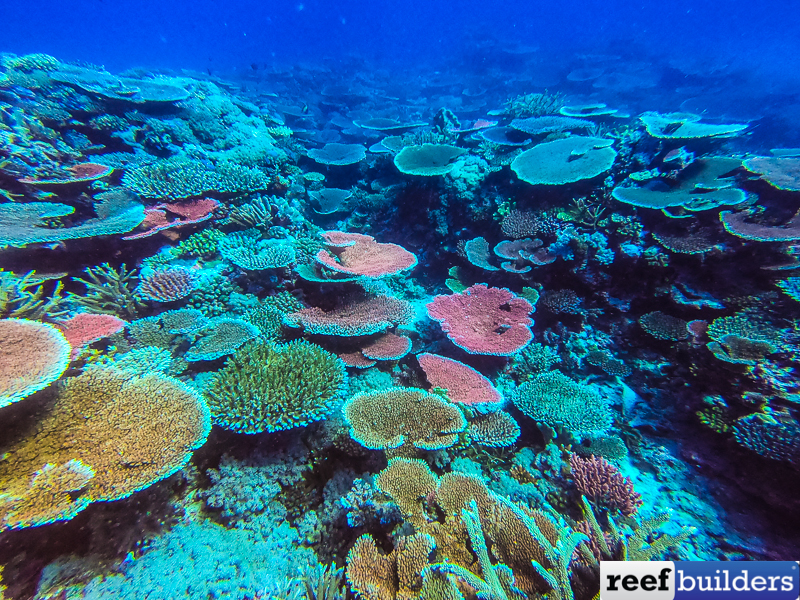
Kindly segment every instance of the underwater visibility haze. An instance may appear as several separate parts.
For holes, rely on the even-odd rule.
[[[800,6],[785,2],[520,1],[180,2],[89,0],[70,2],[4,2],[0,15],[0,599],[459,600],[590,600],[599,593],[599,562],[606,560],[797,560],[800,533]]]

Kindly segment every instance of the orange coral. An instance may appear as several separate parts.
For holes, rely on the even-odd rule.
[[[404,447],[431,450],[452,446],[458,440],[458,435],[466,426],[466,421],[460,409],[439,396],[428,393],[420,389],[395,387],[379,391],[356,394],[344,404],[344,415],[351,428],[351,436],[365,447],[373,449],[386,449]]]
[[[5,500],[0,507],[0,528],[18,528],[71,518],[90,502],[115,500],[126,497],[174,473],[187,462],[192,452],[204,442],[210,430],[210,413],[204,401],[182,382],[159,374],[152,374],[141,377],[114,369],[96,367],[87,370],[81,376],[68,379],[34,430],[26,432],[6,450],[8,458],[0,463],[0,481],[5,482],[0,494]],[[64,492],[73,492],[85,486],[85,491],[69,503]],[[23,518],[14,506],[26,506]],[[55,474],[49,465],[59,465]],[[94,471],[94,477],[88,478],[88,471]],[[46,480],[39,479],[47,473]]]
[[[385,469],[378,474],[375,482],[378,489],[390,496],[400,510],[404,517],[416,527],[421,527],[426,521],[423,501],[436,490],[437,478],[430,470],[427,464],[423,460],[400,458],[392,458]]]

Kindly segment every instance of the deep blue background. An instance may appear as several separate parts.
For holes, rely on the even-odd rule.
[[[83,59],[115,71],[134,66],[227,70],[247,67],[252,63],[288,62],[300,58],[338,57],[353,54],[390,64],[407,65],[461,55],[479,40],[492,39],[538,47],[549,52],[590,51],[605,48],[611,40],[636,41],[636,48],[667,56],[684,53],[733,61],[782,77],[800,77],[800,1],[647,0],[588,0],[510,1],[360,0],[341,1],[167,0],[0,0],[0,50],[14,53],[47,52],[61,59]]]

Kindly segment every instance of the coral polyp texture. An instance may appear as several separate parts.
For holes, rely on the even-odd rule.
[[[503,288],[491,288],[484,284],[477,284],[460,293],[447,296],[439,295],[426,305],[430,318],[438,321],[453,343],[472,354],[490,354],[504,356],[513,354],[528,345],[533,337],[530,327],[534,324],[528,316],[533,310],[533,306],[526,300]]]
[[[68,366],[72,349],[69,342],[59,330],[51,325],[25,319],[1,319],[0,324],[0,407],[16,402],[46,387],[61,376]]]
[[[439,396],[420,389],[394,387],[386,390],[357,394],[347,400],[343,409],[345,418],[350,426],[351,436],[358,442],[369,449],[392,449],[404,447],[432,450],[446,448],[457,442],[458,433],[464,430],[467,423],[459,408]]]
[[[35,431],[24,432],[6,447],[6,458],[0,465],[0,480],[4,481],[0,520],[4,528],[28,527],[71,518],[91,502],[115,500],[126,497],[176,472],[189,460],[193,451],[204,443],[210,431],[210,412],[202,398],[180,381],[158,374],[138,376],[111,368],[96,367],[69,379],[46,409]]]
[[[345,389],[347,378],[344,366],[336,356],[309,342],[297,341],[281,346],[254,342],[238,350],[211,382],[205,392],[215,423],[227,429],[242,433],[270,432],[300,427],[324,418],[332,412],[335,404]]]

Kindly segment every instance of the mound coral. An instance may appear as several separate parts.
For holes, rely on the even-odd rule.
[[[178,267],[159,270],[141,278],[139,285],[136,290],[137,295],[144,299],[159,302],[172,302],[186,297],[194,290],[197,284],[197,272],[187,269]]]
[[[179,381],[159,374],[152,374],[141,377],[115,369],[94,367],[87,370],[80,376],[68,379],[33,431],[25,434],[6,448],[7,456],[0,464],[0,480],[3,484],[0,506],[0,528],[28,527],[71,518],[90,503],[124,498],[174,473],[186,463],[194,450],[203,444],[210,430],[210,417],[207,405],[195,392]]]
[[[20,400],[46,387],[64,373],[70,361],[71,346],[63,334],[52,325],[24,319],[1,319],[0,324],[0,408]]]
[[[467,424],[462,412],[455,406],[439,396],[418,389],[396,387],[385,390],[357,394],[346,401],[343,410],[345,418],[350,426],[351,436],[362,445],[371,449],[391,449],[404,447],[432,450],[450,447],[458,440],[458,433],[464,430]]]
[[[430,318],[440,322],[444,331],[455,344],[470,353],[508,356],[520,350],[529,344],[533,336],[530,328],[534,322],[527,316],[535,309],[528,301],[517,296],[505,288],[490,288],[484,284],[476,284],[461,293],[447,296],[439,295],[435,296],[432,302],[426,305]]]
[[[213,379],[205,393],[216,424],[239,433],[271,432],[299,427],[324,418],[332,412],[336,401],[346,388],[347,375],[344,366],[336,356],[311,343],[300,340],[282,346],[269,344],[251,343],[239,349]]]

